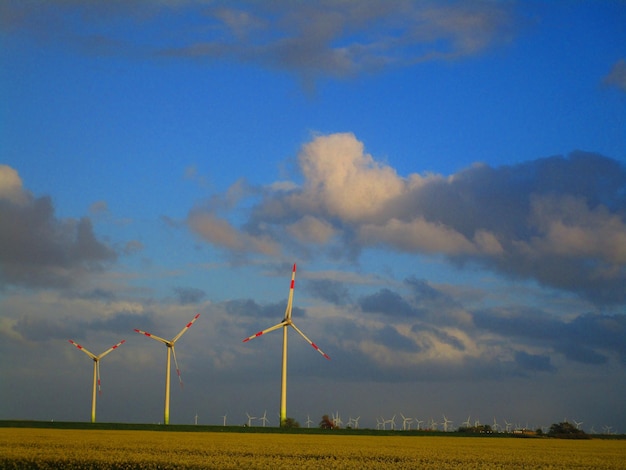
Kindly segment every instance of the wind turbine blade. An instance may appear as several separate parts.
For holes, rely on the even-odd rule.
[[[178,365],[174,346],[171,347],[171,348],[174,359],[175,365],[181,388],[182,390],[183,388],[183,384],[181,376],[179,367]]]
[[[290,325],[317,351],[323,356],[330,361],[330,357],[325,353],[314,343],[293,323],[290,323]]]
[[[119,342],[118,343],[99,355],[98,358],[99,359],[103,358],[105,356],[120,346],[124,343],[125,343],[125,340],[123,340]]]
[[[295,283],[296,268],[296,264],[294,263],[292,271],[292,275],[289,294],[288,299],[285,315],[285,320],[290,320],[291,318],[292,308],[293,302],[293,298]]]
[[[96,359],[97,361],[98,357],[89,351],[79,344],[75,342],[72,340],[68,340],[68,341],[80,350],[82,351],[95,361]]]
[[[167,345],[167,344],[171,343],[169,341],[165,339],[149,333],[138,329],[134,329],[134,331],[140,334],[142,334],[150,338],[154,339],[163,343]]]
[[[257,333],[249,337],[244,339],[243,342],[246,342],[262,335],[280,328],[288,324],[287,320],[264,330]]]
[[[177,341],[192,325],[199,317],[200,315],[199,313],[194,316],[194,317],[176,336],[172,339],[171,343],[173,343]]]

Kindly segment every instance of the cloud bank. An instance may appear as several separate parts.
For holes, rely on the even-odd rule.
[[[626,301],[626,166],[599,154],[577,151],[567,156],[556,156],[494,168],[480,163],[450,176],[417,173],[402,177],[391,167],[366,153],[363,145],[352,133],[318,135],[302,146],[297,159],[303,183],[286,190],[258,189],[258,201],[249,212],[249,218],[238,227],[224,220],[216,224],[211,213],[196,207],[189,215],[189,227],[208,242],[228,250],[263,253],[293,250],[302,257],[313,252],[357,259],[361,251],[376,247],[412,254],[437,254],[460,266],[469,262],[515,279],[533,280],[544,286],[574,293],[599,305],[616,305]]]

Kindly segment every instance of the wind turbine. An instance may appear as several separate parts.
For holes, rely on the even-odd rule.
[[[169,424],[170,387],[171,363],[171,356],[173,354],[178,377],[182,389],[183,384],[177,361],[174,347],[175,343],[192,325],[200,316],[198,312],[194,317],[172,340],[168,340],[138,329],[134,329],[135,332],[156,340],[166,345],[167,349],[166,375],[165,394],[164,419],[164,424]]]
[[[448,432],[448,424],[450,424],[454,422],[452,421],[447,419],[445,415],[443,415],[444,422],[443,424],[444,428],[444,432]]]
[[[420,427],[423,422],[424,422],[423,420],[419,420],[416,418],[415,417],[415,421],[417,424],[417,428],[415,429],[419,430],[421,429]]]
[[[359,428],[359,424],[360,416],[357,416],[359,417],[353,419],[353,427],[354,429],[358,429]]]
[[[91,414],[91,422],[95,424],[96,416],[96,386],[100,394],[101,392],[100,372],[99,361],[105,356],[125,342],[125,340],[123,340],[118,343],[99,355],[95,355],[77,343],[72,340],[67,340],[80,350],[87,354],[94,362],[93,377],[92,405]]]
[[[266,427],[267,422],[269,422],[269,420],[266,415],[267,413],[266,409],[262,417],[258,418],[263,422],[263,427]]]
[[[413,419],[409,417],[410,418],[405,417],[401,412],[401,416],[403,421],[403,430],[410,430],[410,423],[411,423]]]
[[[385,421],[383,417],[381,417],[380,420],[377,417],[376,419],[377,423],[376,428],[378,430],[382,427],[383,430],[385,430]]]
[[[243,342],[247,342],[266,333],[276,330],[283,327],[282,363],[281,384],[280,413],[280,425],[283,425],[287,418],[286,402],[287,386],[287,343],[288,327],[290,326],[312,346],[318,352],[327,359],[331,358],[325,353],[302,332],[292,321],[292,309],[296,270],[296,264],[294,263],[293,267],[289,294],[284,319],[278,324],[257,333],[243,340]]]
[[[307,415],[307,421],[306,419],[307,428],[310,428],[310,424],[314,423],[313,422],[310,418],[310,415]]]
[[[332,411],[331,414],[333,423],[336,428],[341,428],[341,427],[343,424],[343,422],[340,417],[338,411],[336,411],[336,414],[332,414]]]
[[[227,414],[226,414],[222,416],[223,420],[223,424],[224,428],[226,426]]]
[[[463,425],[461,426],[467,427],[465,428],[470,428],[471,426],[470,418],[471,420],[471,415],[469,415],[467,420],[461,424]]]
[[[494,416],[492,428],[494,432],[497,432],[498,428],[502,427],[497,423],[495,416]]]
[[[246,412],[247,417],[248,419],[247,426],[250,427],[251,427],[252,420],[256,419],[257,418],[252,416]]]
[[[429,423],[430,430],[432,430],[436,431],[438,423],[434,421],[434,420],[432,417]]]
[[[385,423],[389,423],[390,424],[390,428],[391,430],[395,430],[396,425],[395,421],[396,415],[394,414],[392,418],[388,420],[384,420]]]
[[[581,425],[584,423],[582,422],[578,422],[575,420],[573,420],[573,421],[575,425],[577,430],[579,430]]]
[[[512,423],[509,423],[505,418],[504,422],[505,420],[505,429],[507,433],[509,433],[512,425]]]

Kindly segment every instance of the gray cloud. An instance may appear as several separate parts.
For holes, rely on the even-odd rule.
[[[526,371],[533,372],[551,372],[555,370],[551,363],[550,357],[544,355],[530,354],[523,351],[517,351],[515,354],[515,364],[521,369],[520,372],[525,373]]]
[[[612,354],[624,365],[626,365],[626,316],[620,315],[582,314],[569,321],[564,320],[551,316],[540,310],[524,308],[510,309],[486,310],[473,313],[474,324],[479,328],[498,333],[507,338],[513,338],[517,341],[521,340],[527,344],[547,348],[564,355],[568,360],[591,364],[602,364],[607,362],[607,353]]]
[[[311,2],[274,1],[270,2],[210,2],[188,0],[173,2],[82,2],[61,0],[24,2],[10,0],[2,4],[0,27],[6,32],[26,31],[44,42],[52,40],[62,41],[86,53],[97,55],[121,55],[139,57],[161,57],[235,61],[295,72],[309,85],[320,76],[346,77],[391,66],[406,66],[427,60],[448,60],[477,54],[494,44],[506,42],[514,29],[514,11],[508,4],[456,1],[446,3],[376,0],[353,2],[326,0]],[[133,36],[111,34],[110,24],[130,21],[134,24]],[[195,27],[181,30],[175,18],[184,15],[196,15]],[[88,35],[78,26],[81,22],[90,26]]]
[[[350,301],[350,295],[348,289],[343,283],[325,279],[318,280],[309,280],[304,283],[304,290],[316,297],[336,305],[344,305]]]
[[[615,63],[611,70],[609,74],[604,78],[603,83],[607,85],[616,87],[622,91],[626,92],[626,60],[622,58]]]
[[[399,333],[396,329],[391,326],[387,325],[382,328],[383,329],[376,330],[372,336],[372,339],[377,342],[388,346],[394,350],[399,351],[419,352],[422,348],[412,339]]]
[[[361,310],[366,313],[378,313],[392,316],[413,317],[417,316],[418,314],[408,301],[404,299],[401,295],[386,288],[384,288],[373,294],[361,297],[357,302]]]
[[[178,299],[179,304],[183,305],[194,304],[199,302],[206,297],[206,293],[203,289],[193,288],[175,287],[174,290]]]
[[[283,320],[287,305],[287,301],[262,305],[251,299],[238,299],[224,302],[223,306],[227,313],[239,317],[246,317],[272,319],[277,323]],[[292,308],[292,315],[295,317],[302,317],[306,316],[306,310],[294,305]],[[266,325],[268,327],[273,325]]]
[[[80,219],[56,219],[52,200],[47,196],[36,198],[22,188],[22,184],[16,172],[9,167],[0,165],[0,219],[5,227],[0,233],[0,284],[10,284],[31,287],[68,287],[78,282],[89,273],[101,270],[106,264],[116,260],[117,256],[111,248],[96,239],[90,219],[85,217]]]

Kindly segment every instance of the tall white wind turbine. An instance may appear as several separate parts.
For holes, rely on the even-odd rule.
[[[89,356],[94,361],[93,376],[92,407],[91,412],[91,422],[95,424],[96,416],[96,387],[101,394],[100,368],[99,363],[102,358],[121,345],[126,341],[124,339],[99,355],[95,355],[77,343],[70,339],[69,342]]]
[[[171,363],[171,356],[173,354],[180,385],[183,387],[183,383],[177,361],[174,347],[175,343],[192,325],[199,317],[199,312],[172,340],[168,340],[138,329],[134,329],[135,332],[156,340],[166,345],[167,349],[166,376],[165,393],[164,424],[169,424],[170,387]]]
[[[280,411],[280,425],[283,425],[287,418],[286,401],[287,379],[287,340],[288,328],[290,326],[312,346],[318,352],[327,359],[331,358],[325,353],[302,332],[292,321],[292,309],[296,270],[296,265],[294,262],[292,273],[289,295],[284,319],[280,323],[257,333],[243,340],[243,342],[247,342],[266,333],[276,330],[282,327],[283,331],[282,365],[281,386]]]

